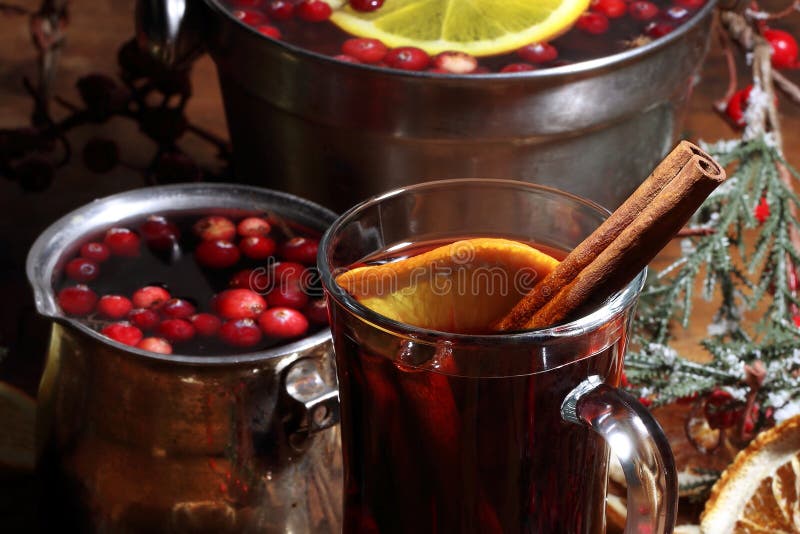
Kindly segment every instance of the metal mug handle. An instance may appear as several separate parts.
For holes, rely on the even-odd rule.
[[[602,436],[618,459],[623,468],[627,485],[627,506],[628,512],[625,533],[630,534],[645,532],[671,534],[676,521],[678,493],[677,476],[673,454],[663,430],[649,412],[633,397],[618,389],[603,383],[599,376],[592,376],[583,382],[566,397],[561,406],[562,417],[565,421],[586,426]]]
[[[292,415],[286,420],[287,432],[291,445],[297,449],[302,449],[310,437],[314,434],[338,424],[339,420],[339,403],[337,387],[325,381],[319,367],[319,361],[314,358],[301,358],[293,363],[286,371],[284,375],[284,388],[287,398],[292,406],[289,411]]]
[[[203,48],[201,35],[203,30],[199,10],[199,0],[137,0],[135,13],[137,41],[140,47],[166,67],[180,67],[185,66],[202,53]]]

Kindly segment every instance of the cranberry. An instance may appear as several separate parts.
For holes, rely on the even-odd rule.
[[[145,308],[160,309],[162,305],[172,297],[167,290],[159,286],[145,286],[135,291],[132,296],[133,305],[137,308]]]
[[[140,239],[138,235],[126,228],[120,228],[116,227],[108,230],[105,235],[104,242],[109,248],[112,254],[123,257],[138,257],[140,250]]]
[[[258,11],[250,9],[236,9],[231,12],[234,17],[246,24],[253,26],[262,24],[267,22],[267,17]]]
[[[132,303],[127,297],[120,295],[104,295],[99,300],[97,304],[97,312],[102,316],[111,319],[121,319],[129,314],[133,307]]]
[[[141,340],[136,346],[140,349],[156,353],[165,354],[172,354],[172,346],[166,339],[155,337],[149,337]]]
[[[297,309],[303,308],[308,302],[309,298],[307,294],[303,291],[298,283],[290,283],[288,284],[282,284],[269,292],[266,298],[270,307],[287,307]]]
[[[229,321],[223,324],[219,331],[219,336],[222,341],[229,345],[242,348],[255,346],[259,343],[262,337],[261,331],[256,323],[253,319],[238,319]]]
[[[252,259],[261,260],[265,259],[273,255],[277,247],[275,241],[269,237],[259,236],[249,236],[244,238],[239,242],[239,247],[242,253],[247,257]]]
[[[763,36],[771,44],[771,60],[772,64],[776,69],[797,68],[800,64],[798,64],[798,45],[796,40],[790,33],[780,30],[768,28],[763,31]]]
[[[798,328],[800,328],[800,315],[793,315],[792,318],[794,325]]]
[[[133,324],[143,330],[149,330],[155,327],[159,323],[160,318],[157,312],[152,309],[144,308],[135,308],[128,314],[128,320]]]
[[[89,260],[99,263],[106,261],[110,257],[111,251],[105,244],[97,242],[89,242],[81,246],[80,255]]]
[[[142,340],[143,334],[141,330],[127,322],[119,322],[108,325],[101,330],[101,334],[113,340],[126,345],[135,346]]]
[[[68,262],[65,267],[65,273],[69,278],[78,282],[87,282],[96,278],[99,274],[99,266],[94,262],[84,258],[75,258]]]
[[[705,4],[706,0],[674,0],[675,4],[687,8],[692,9],[696,9],[701,7]]]
[[[762,224],[769,218],[770,214],[770,207],[767,200],[765,196],[762,196],[760,200],[758,205],[754,209],[754,216],[757,221]]]
[[[676,28],[673,24],[666,22],[652,22],[646,26],[645,30],[645,34],[653,38],[659,38],[672,32]]]
[[[193,325],[198,336],[203,337],[212,337],[217,333],[222,323],[222,321],[215,315],[207,313],[200,313],[190,317],[189,320]]]
[[[334,59],[341,62],[353,64],[361,64],[362,62],[356,58],[345,54],[340,54],[333,56],[333,60]]]
[[[267,236],[271,230],[271,226],[268,221],[259,217],[249,217],[240,221],[237,226],[237,231],[239,235],[244,237],[253,236]]]
[[[505,73],[525,72],[530,71],[537,70],[533,65],[526,63],[511,63],[501,68],[500,72]]]
[[[556,60],[558,56],[558,51],[555,46],[548,43],[533,43],[517,50],[517,55],[524,60],[531,63],[544,63]]]
[[[281,248],[281,254],[285,260],[292,262],[296,262],[315,266],[319,243],[317,239],[301,237],[294,237],[285,242]]]
[[[165,317],[177,319],[182,318],[186,318],[192,315],[196,312],[195,306],[190,302],[188,300],[176,298],[172,298],[164,303],[160,310]]]
[[[326,2],[319,0],[304,0],[295,6],[295,12],[298,17],[299,18],[307,22],[321,22],[329,19],[332,13],[332,9]]]
[[[607,32],[609,27],[609,21],[607,17],[601,13],[585,12],[578,19],[576,23],[576,27],[588,33],[598,35]]]
[[[650,407],[652,404],[652,399],[648,397],[641,397],[637,400],[645,407]]]
[[[195,328],[190,322],[184,319],[166,319],[158,325],[157,330],[160,336],[161,336],[172,342],[183,342],[191,340],[195,334]]]
[[[214,241],[204,241],[196,248],[195,253],[196,260],[203,266],[218,269],[230,267],[236,264],[240,258],[240,253],[238,247],[229,241],[223,240],[218,240]]]
[[[271,338],[284,339],[295,338],[301,336],[307,332],[309,325],[308,320],[298,311],[290,308],[282,307],[269,309],[259,317],[259,324],[264,334]]]
[[[746,87],[736,92],[729,100],[726,107],[725,112],[733,124],[738,127],[745,127],[744,110],[746,109],[748,100],[753,87],[751,84]]]
[[[222,317],[228,319],[251,318],[255,318],[267,308],[267,304],[263,297],[251,290],[247,289],[230,289],[224,291],[219,294],[216,302],[216,310]]]
[[[308,318],[310,322],[321,325],[324,325],[329,323],[327,304],[325,298],[311,300],[304,308],[303,311],[304,315]]]
[[[240,271],[233,275],[228,284],[229,288],[240,289],[256,289],[251,287],[251,279],[254,275],[254,269],[246,269],[241,271]]]
[[[400,47],[388,51],[383,60],[387,67],[396,69],[414,71],[420,71],[426,69],[430,63],[430,58],[425,51],[414,47]]]
[[[637,20],[644,21],[652,19],[658,15],[659,11],[658,7],[654,3],[644,0],[632,2],[629,6],[629,13],[631,17]]]
[[[266,24],[268,25],[260,25],[256,28],[258,32],[265,36],[275,39],[282,39],[282,34],[280,29],[275,26]]]
[[[669,19],[676,21],[682,21],[688,17],[690,13],[686,8],[679,6],[672,6],[666,10],[666,14]]]
[[[306,268],[299,263],[286,261],[288,262],[280,262],[274,265],[272,272],[272,279],[276,285],[285,285],[291,282],[302,282],[306,276],[305,272]]]
[[[270,17],[276,20],[288,20],[293,16],[294,10],[294,4],[288,0],[274,0],[267,3],[266,10]]]
[[[627,3],[623,0],[591,0],[591,7],[592,10],[602,14],[609,18],[618,18],[624,16],[627,11]]]
[[[177,243],[180,233],[176,225],[172,223],[162,216],[152,215],[147,218],[140,228],[141,233],[148,245],[157,250],[170,250]]]
[[[364,63],[371,64],[378,63],[386,56],[388,49],[382,42],[376,39],[362,38],[352,38],[346,40],[343,44],[341,48],[342,53],[352,57]]]
[[[478,66],[478,60],[473,56],[464,52],[454,51],[447,51],[436,55],[433,59],[433,64],[435,68],[444,70],[450,73],[459,74],[467,74],[475,71]]]
[[[65,288],[59,291],[57,299],[59,305],[66,314],[77,316],[83,316],[91,313],[94,309],[98,299],[97,294],[88,287],[84,285],[79,285]]]
[[[364,12],[371,12],[376,10],[380,8],[383,4],[385,0],[349,0],[349,4],[354,10]]]
[[[236,227],[230,219],[220,216],[210,216],[199,220],[194,224],[193,229],[196,235],[205,241],[211,241],[222,240],[229,241],[233,239],[236,234]]]

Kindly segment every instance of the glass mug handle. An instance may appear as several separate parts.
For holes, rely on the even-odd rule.
[[[626,534],[668,534],[673,532],[676,519],[678,494],[677,475],[673,454],[666,437],[654,418],[634,397],[618,389],[603,383],[599,376],[591,376],[579,385],[566,397],[561,406],[562,417],[565,421],[586,426],[603,437],[621,464],[627,482],[627,511]]]

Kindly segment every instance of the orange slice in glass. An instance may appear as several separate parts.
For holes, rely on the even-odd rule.
[[[701,531],[708,534],[727,533],[765,533],[776,534],[800,532],[800,414],[759,435],[744,450],[739,453],[714,486],[701,517]]]
[[[396,321],[428,329],[459,333],[484,333],[505,314],[542,278],[558,264],[558,260],[528,245],[515,241],[496,238],[475,238],[452,243],[409,258],[386,264],[355,268],[338,276],[336,282],[355,297],[360,303],[378,313]]]

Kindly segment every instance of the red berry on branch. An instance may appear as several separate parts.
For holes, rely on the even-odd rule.
[[[65,274],[71,279],[78,282],[88,282],[95,279],[100,273],[98,265],[94,262],[85,258],[79,257],[68,262],[65,267]]]
[[[744,117],[744,115],[753,86],[749,84],[748,86],[734,93],[729,100],[726,107],[725,112],[728,117],[733,124],[738,127],[744,127],[746,124]]]
[[[797,68],[800,64],[798,64],[798,44],[794,36],[785,31],[769,28],[763,31],[764,38],[770,43],[771,49],[771,61],[773,66],[777,69],[782,69]]]
[[[800,315],[794,315],[792,318],[792,319],[794,323],[797,328],[800,328]]]
[[[759,223],[762,224],[769,218],[770,214],[770,208],[767,200],[765,196],[762,196],[760,200],[758,205],[754,209],[754,216]]]
[[[62,310],[69,315],[78,316],[82,316],[87,315],[93,311],[98,299],[97,294],[85,285],[76,285],[78,286],[68,287],[60,290],[57,297],[57,301]]]
[[[129,315],[133,307],[132,303],[127,297],[120,295],[104,295],[99,300],[97,304],[97,312],[103,317],[116,320],[121,319]]]
[[[652,404],[653,402],[651,398],[647,397],[640,397],[638,400],[644,407],[649,408]]]
[[[142,340],[143,334],[141,330],[127,322],[121,322],[108,325],[101,330],[101,334],[113,340],[126,345],[135,346]]]
[[[373,64],[380,62],[386,56],[388,49],[382,42],[376,39],[364,38],[352,38],[346,40],[342,45],[341,50],[344,55],[350,56],[364,63]]]

